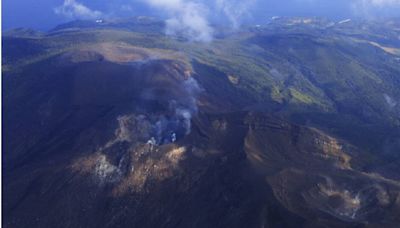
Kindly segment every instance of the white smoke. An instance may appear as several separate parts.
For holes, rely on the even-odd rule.
[[[397,103],[394,99],[387,94],[383,94],[384,98],[390,109],[392,109],[396,107]]]
[[[159,145],[172,143],[185,136],[190,134],[192,117],[198,112],[197,102],[197,98],[201,90],[197,82],[192,76],[187,79],[179,82],[178,87],[167,88],[168,86],[164,87],[162,92],[157,88],[150,87],[142,92],[139,111],[143,113],[143,117],[140,121],[150,126],[148,134],[143,134],[149,137],[146,140],[147,144],[152,145]]]
[[[207,19],[208,9],[202,4],[198,2],[191,1],[185,0],[143,0],[151,6],[166,12],[170,18],[166,22],[166,33],[169,35],[182,35],[194,41],[208,42],[212,40],[213,34],[213,30],[209,24]]]
[[[182,123],[184,127],[185,131],[185,135],[188,135],[191,131],[191,126],[192,112],[190,110],[186,109],[178,108],[176,111],[176,116],[177,114],[178,118],[182,120]]]
[[[155,134],[153,137],[155,137],[158,144],[162,144],[171,142],[175,142],[177,139],[177,133],[183,131],[181,136],[190,134],[191,130],[191,121],[193,116],[198,112],[197,103],[197,97],[201,90],[196,80],[192,76],[182,83],[182,85],[185,91],[184,97],[179,100],[171,100],[169,106],[170,110],[173,114],[172,118],[168,118],[164,116],[159,116],[157,122],[153,125]]]
[[[209,42],[213,40],[214,29],[210,26],[209,17],[211,12],[213,16],[217,15],[219,19],[227,19],[235,30],[240,26],[241,20],[245,17],[250,16],[250,10],[255,4],[257,0],[219,0],[211,1],[189,0],[139,0],[150,6],[167,14],[168,18],[166,21],[166,34],[174,36],[182,36],[192,41]],[[82,3],[75,0],[64,0],[63,4],[55,8],[54,11],[56,14],[61,15],[70,19],[95,19],[106,15],[100,11],[91,9]],[[133,9],[128,5],[123,5],[122,8],[130,11]]]
[[[216,0],[216,7],[218,11],[222,11],[223,14],[227,17],[230,22],[232,27],[235,29],[239,28],[242,18],[250,15],[250,9],[255,5],[256,1],[257,0]]]
[[[166,20],[166,31],[167,35],[182,35],[194,41],[210,42],[213,38],[213,34],[214,32],[208,20],[208,16],[210,11],[215,15],[220,15],[222,13],[223,18],[227,18],[234,29],[237,29],[240,25],[242,18],[250,15],[249,11],[255,4],[257,0],[217,0],[207,6],[204,4],[194,0],[142,0],[151,6],[167,13],[170,18]]]
[[[98,18],[102,16],[102,12],[95,10],[93,10],[82,4],[74,0],[64,0],[63,4],[62,5],[55,8],[54,11],[56,14],[64,16],[70,19],[94,19]]]

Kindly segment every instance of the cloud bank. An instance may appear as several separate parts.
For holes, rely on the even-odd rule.
[[[61,15],[71,19],[93,19],[98,18],[102,16],[102,12],[94,10],[91,9],[86,6],[85,5],[74,0],[64,0],[63,5],[60,6],[55,8],[54,11],[57,15]]]

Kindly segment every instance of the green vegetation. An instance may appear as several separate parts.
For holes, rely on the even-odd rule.
[[[151,27],[141,27],[143,31],[132,27],[114,28],[110,27],[85,29],[69,28],[54,31],[48,34],[38,34],[31,31],[19,31],[3,36],[5,57],[3,57],[3,72],[17,71],[26,66],[64,53],[103,43],[122,44],[128,47],[139,47],[162,53],[172,59],[176,58],[189,64],[195,62],[216,70],[215,75],[201,79],[214,90],[223,88],[232,92],[232,100],[243,98],[241,106],[249,106],[261,104],[263,110],[272,110],[278,103],[280,115],[286,116],[299,123],[308,123],[329,131],[356,143],[360,142],[364,135],[372,136],[371,144],[380,144],[372,138],[378,140],[380,132],[373,130],[381,127],[397,131],[400,121],[400,106],[390,107],[384,96],[389,96],[400,103],[400,65],[396,57],[381,47],[390,47],[392,51],[400,48],[400,44],[394,40],[396,33],[387,28],[382,28],[372,25],[366,29],[335,27],[320,34],[311,24],[301,26],[275,25],[255,30],[250,29],[238,34],[227,35],[210,43],[197,43],[164,36],[154,28],[154,32],[148,32]],[[347,132],[348,126],[355,121],[368,130]],[[387,39],[375,35],[377,29],[387,31]],[[212,82],[219,82],[219,85],[211,86]],[[393,133],[395,138],[400,136]],[[221,77],[219,81],[214,78]]]

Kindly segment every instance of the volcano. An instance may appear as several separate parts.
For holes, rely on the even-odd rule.
[[[351,22],[331,27],[325,20],[311,22],[303,25],[290,25],[283,19],[274,21],[268,26],[249,27],[233,33],[221,32],[216,40],[209,44],[189,42],[175,37],[166,37],[159,30],[160,22],[142,24],[132,21],[99,24],[79,21],[62,25],[45,34],[17,30],[4,34],[3,79],[3,227],[14,227],[397,227],[400,223],[400,182],[398,157],[400,132],[400,78],[398,30],[392,29],[393,23],[378,27],[372,22],[357,25]],[[378,31],[385,31],[386,37],[377,36]]]

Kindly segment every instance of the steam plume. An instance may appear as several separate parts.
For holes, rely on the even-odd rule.
[[[219,11],[223,11],[221,12],[227,17],[231,24],[234,29],[240,28],[239,27],[241,22],[240,21],[243,17],[249,15],[250,8],[253,7],[257,0],[216,0],[216,6]]]
[[[208,42],[212,40],[212,36],[213,30],[209,25],[206,15],[207,15],[207,9],[203,4],[191,1],[183,0],[145,0],[148,4],[154,7],[164,11],[168,14],[170,18],[166,22],[167,27],[165,32],[169,35],[183,35],[191,40],[196,41]]]
[[[153,137],[155,140],[156,144],[162,144],[166,143],[175,142],[177,138],[190,134],[191,130],[191,120],[193,115],[198,112],[196,101],[197,96],[200,91],[200,89],[195,79],[191,77],[183,82],[182,86],[185,92],[182,96],[182,98],[178,98],[174,99],[169,102],[169,108],[168,112],[172,114],[169,116],[163,115],[159,115],[156,117],[156,121],[153,125]]]

